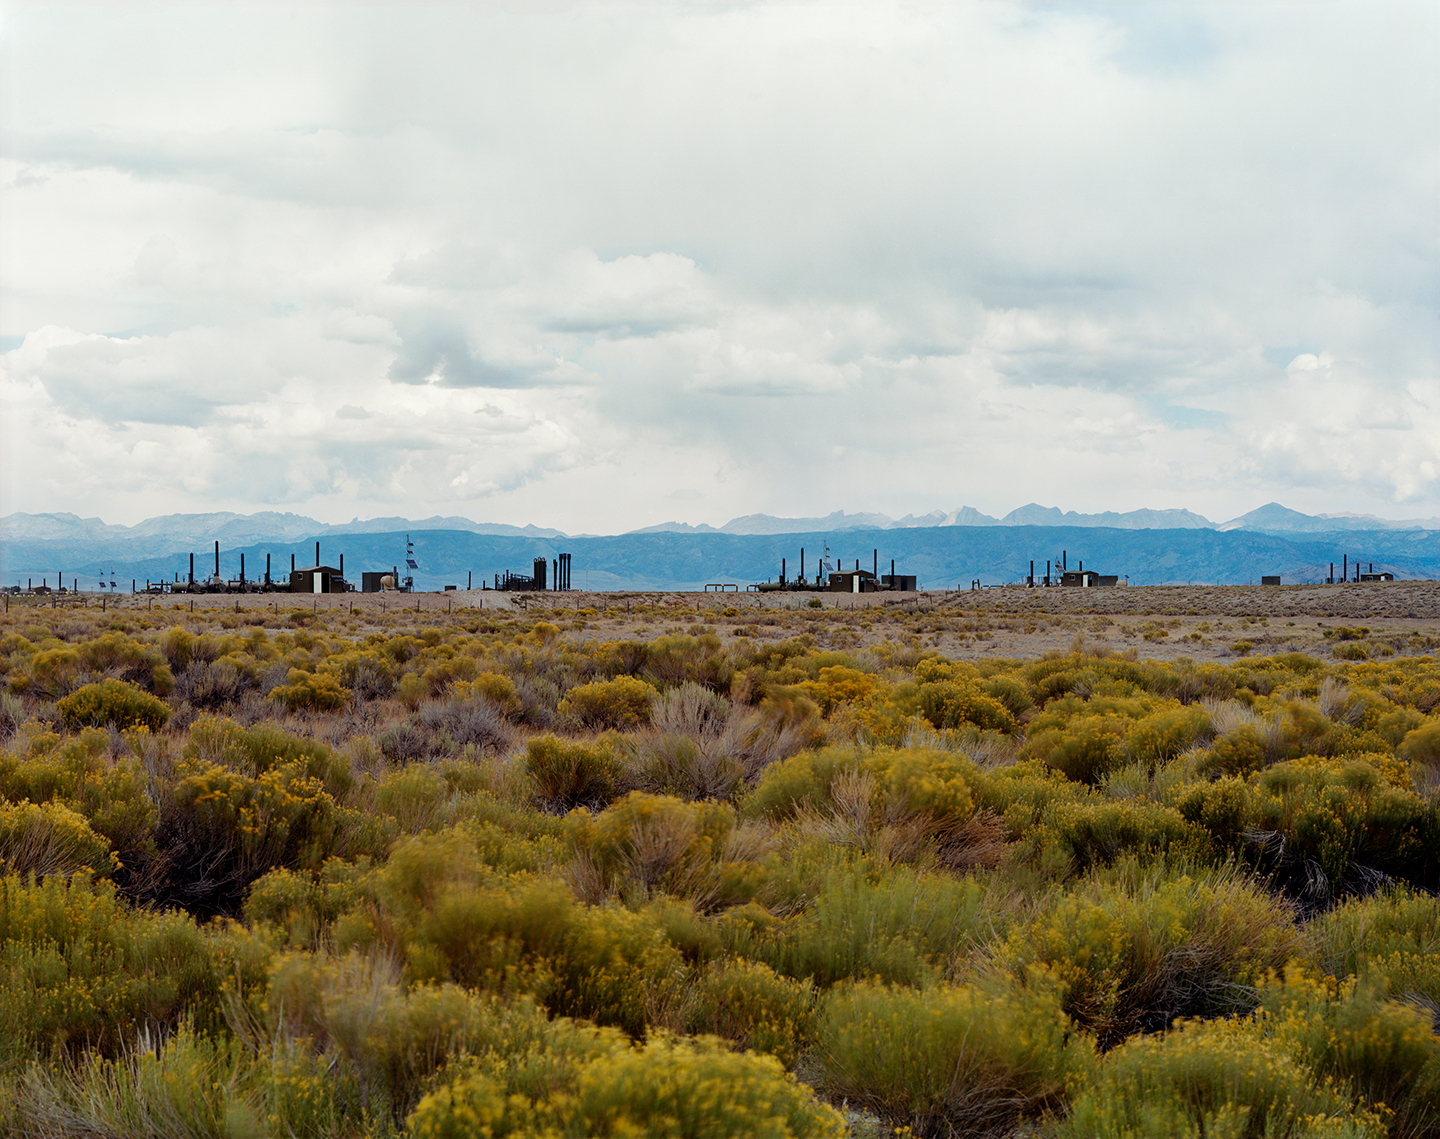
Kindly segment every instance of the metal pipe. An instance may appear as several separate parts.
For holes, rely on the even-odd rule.
[[[243,552],[240,553],[240,570],[239,579],[243,587],[245,579],[245,556]]]
[[[320,564],[320,542],[317,540],[315,544],[315,564],[318,568]]]
[[[194,585],[194,554],[192,551],[189,556],[189,573],[188,580],[190,585]]]
[[[217,539],[214,544],[215,558],[215,577],[218,579],[220,575],[219,548],[219,543]]]
[[[272,584],[271,579],[271,555],[267,551],[266,559],[265,582],[266,586]]]
[[[805,582],[805,569],[804,564],[805,552],[803,546],[800,550],[800,568],[799,577],[802,584]]]

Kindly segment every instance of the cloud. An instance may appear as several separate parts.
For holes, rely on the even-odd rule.
[[[305,6],[282,18],[263,8],[18,8],[6,18],[14,97],[0,149],[0,262],[4,429],[3,508],[113,514],[280,504],[334,519],[398,509],[506,517],[595,532],[651,524],[683,500],[712,523],[742,513],[915,512],[972,503],[995,514],[1032,499],[1088,511],[1171,504],[1229,517],[1276,497],[1300,509],[1365,511],[1440,500],[1434,314],[1440,288],[1434,197],[1440,183],[1433,5],[1217,8],[1197,3],[1129,4],[496,6]],[[67,463],[111,472],[78,480],[60,474]]]

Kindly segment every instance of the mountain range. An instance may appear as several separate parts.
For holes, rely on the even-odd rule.
[[[951,512],[937,511],[895,519],[883,514],[837,511],[822,517],[778,517],[760,513],[736,517],[720,527],[672,521],[628,532],[637,535],[660,533],[697,534],[769,535],[944,527],[1080,527],[1131,530],[1207,530],[1283,534],[1392,530],[1440,530],[1440,518],[1391,520],[1369,515],[1343,514],[1308,515],[1272,502],[1231,520],[1217,523],[1187,509],[1144,509],[1122,512],[1081,513],[1030,503],[997,518],[965,505]],[[219,541],[226,548],[261,542],[295,542],[333,536],[428,531],[457,531],[489,536],[546,539],[574,537],[554,528],[476,522],[460,516],[436,516],[418,520],[390,517],[330,524],[289,512],[174,514],[152,517],[130,527],[65,513],[16,513],[0,518],[0,542],[53,541],[105,545],[124,551],[134,542],[151,551],[193,549]]]
[[[690,589],[714,582],[746,583],[777,578],[784,564],[789,577],[797,576],[803,549],[811,575],[825,552],[833,564],[879,566],[918,576],[924,588],[953,588],[979,578],[987,584],[1018,580],[1066,557],[1141,585],[1179,582],[1242,583],[1277,573],[1287,582],[1320,581],[1362,561],[1405,578],[1440,578],[1440,519],[1402,523],[1350,516],[1308,516],[1273,503],[1221,525],[1187,511],[1140,511],[1084,515],[1031,504],[996,519],[969,508],[914,519],[838,512],[819,519],[749,515],[717,528],[674,524],[616,536],[566,535],[555,529],[477,523],[465,518],[381,519],[331,526],[290,513],[170,515],[127,527],[65,514],[13,514],[0,520],[0,583],[52,582],[58,576],[91,589],[99,578],[123,583],[184,578],[193,552],[197,577],[214,573],[212,543],[220,543],[220,568],[225,577],[239,577],[242,556],[250,578],[314,562],[316,541],[326,564],[346,566],[353,580],[364,570],[386,570],[403,562],[407,537],[413,539],[418,589],[481,584],[503,570],[528,572],[533,558],[572,554],[577,589]]]

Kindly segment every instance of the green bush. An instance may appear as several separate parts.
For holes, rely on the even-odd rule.
[[[109,841],[124,866],[134,869],[155,853],[153,833],[159,814],[146,775],[134,757],[110,759],[108,733],[89,727],[76,736],[62,741],[52,736],[46,739],[55,746],[32,747],[28,755],[0,754],[0,798],[15,801],[28,800],[33,804],[59,803],[79,813],[95,834]],[[130,736],[130,744],[142,748],[155,742],[148,732]],[[101,864],[81,861],[70,868],[88,864],[101,873]],[[38,863],[31,866],[38,873],[48,873]]]
[[[816,998],[812,984],[779,975],[759,961],[730,960],[706,969],[696,981],[685,1026],[688,1031],[724,1037],[740,1048],[772,1055],[787,1069],[792,1068],[811,1040],[816,1012]]]
[[[167,1037],[142,1036],[139,1048],[113,1059],[87,1052],[74,1066],[28,1067],[19,1085],[16,1108],[23,1134],[54,1136],[103,1136],[119,1139],[141,1139],[148,1136],[224,1136],[262,1133],[260,1113],[256,1111],[250,1086],[253,1068],[250,1054],[235,1038],[210,1036],[186,1027]]]
[[[216,1020],[219,981],[205,937],[187,915],[137,910],[117,896],[114,885],[79,874],[67,880],[56,874],[39,883],[12,873],[0,878],[0,1064],[20,1063],[65,1047],[77,1052],[86,1045],[110,1056],[132,1043],[138,1029],[174,1027],[188,1011]]]
[[[819,1070],[818,1086],[832,1097],[863,1107],[895,1126],[910,1128],[919,1136],[1008,1134],[1021,1119],[1040,1116],[1063,1105],[1066,1085],[1088,1049],[1070,1033],[1068,1021],[1053,993],[1039,981],[1012,991],[989,992],[974,986],[909,990],[868,983],[840,987],[827,997],[816,1033],[815,1057]]]
[[[882,874],[876,864],[863,862],[835,868],[824,876],[812,906],[788,923],[772,940],[754,950],[782,972],[826,987],[846,979],[879,978],[895,984],[920,985],[942,979],[952,957],[975,949],[993,933],[992,917],[984,912],[984,892],[976,882],[899,867]]]
[[[1412,764],[1421,765],[1440,770],[1440,719],[1434,719],[1407,733],[1397,750],[1397,754]]]
[[[1093,1034],[1101,1048],[1112,1047],[1134,1032],[1162,1030],[1180,1016],[1214,1016],[1251,1010],[1259,999],[1256,987],[1267,971],[1281,967],[1303,946],[1289,909],[1234,869],[1205,870],[1195,878],[1182,874],[1175,877],[1156,867],[1144,870],[1131,863],[1085,881],[1070,892],[1047,899],[1036,919],[1011,931],[1000,954],[1010,971],[1020,975],[1039,966],[1056,979],[1059,1003],[1078,1026]]]
[[[736,814],[729,805],[710,802],[688,802],[671,797],[632,792],[592,819],[579,814],[572,826],[572,842],[598,874],[604,890],[633,901],[646,900],[656,891],[689,900],[703,909],[749,898],[756,886],[753,866],[731,856]]]
[[[85,685],[58,701],[57,710],[66,726],[75,729],[87,726],[105,727],[111,725],[124,729],[141,727],[151,731],[159,731],[169,718],[170,711],[163,701],[131,684],[111,677],[96,684]]]
[[[623,767],[608,740],[591,743],[562,740],[552,734],[532,739],[527,743],[525,765],[535,784],[537,800],[547,809],[559,811],[581,806],[605,805],[613,796]]]
[[[1070,1116],[1059,1128],[1065,1139],[1280,1139],[1380,1139],[1386,1132],[1377,1117],[1354,1112],[1345,1094],[1315,1077],[1314,1073],[1286,1049],[1276,1046],[1250,1018],[1184,1022],[1167,1034],[1139,1036],[1124,1043],[1104,1058],[1076,1095]]]
[[[319,781],[328,795],[343,800],[355,782],[348,761],[320,740],[293,735],[274,723],[262,722],[246,728],[234,720],[204,715],[192,725],[182,754],[184,759],[202,763],[219,764],[251,777],[258,777],[278,767],[288,766],[305,778]]]
[[[1027,750],[1046,764],[1078,782],[1096,784],[1124,761],[1126,737],[1131,729],[1131,720],[1115,715],[1084,715],[1071,718],[1063,727],[1046,727],[1037,722],[1028,739]]]

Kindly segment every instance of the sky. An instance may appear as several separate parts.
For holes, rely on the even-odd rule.
[[[1221,522],[1274,499],[1299,510],[1429,518],[1440,509],[1440,8],[1423,3],[863,3],[38,4],[4,1],[0,24],[0,513],[68,511],[118,524],[172,512],[287,510],[324,520],[437,514],[606,534],[673,520],[718,525],[739,514],[920,513],[969,505],[996,516],[1029,501],[1080,511],[1187,508]]]

